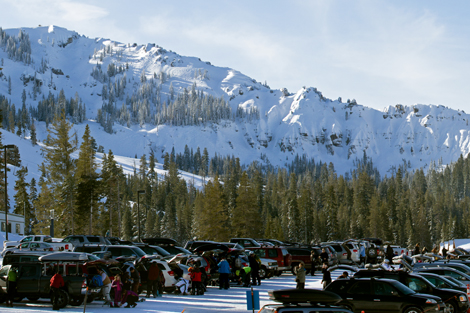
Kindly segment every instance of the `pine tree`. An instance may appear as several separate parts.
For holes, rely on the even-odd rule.
[[[37,145],[37,140],[36,127],[33,120],[33,122],[30,125],[30,136],[32,145],[35,146]]]
[[[24,215],[25,221],[25,225],[24,234],[27,235],[31,234],[30,226],[32,221],[34,220],[34,216],[31,211],[31,207],[30,198],[27,190],[29,185],[26,181],[26,176],[28,172],[28,169],[22,166],[15,174],[17,178],[14,189],[15,189],[16,193],[14,196],[15,200],[15,206],[14,213]]]
[[[257,238],[262,234],[260,222],[260,216],[258,207],[256,190],[249,183],[247,172],[243,172],[240,179],[240,184],[238,190],[238,195],[236,198],[236,206],[233,212],[231,220],[232,222],[232,232],[235,237],[242,237]]]
[[[40,205],[36,205],[36,208],[41,211],[39,215],[46,216],[51,209],[55,210],[55,222],[54,226],[58,235],[63,236],[69,233],[69,227],[71,219],[71,208],[69,208],[70,200],[73,196],[70,192],[66,192],[66,183],[69,179],[69,175],[75,171],[75,162],[71,155],[76,150],[72,143],[69,133],[73,126],[66,120],[64,109],[60,115],[56,115],[53,121],[52,126],[48,131],[47,141],[48,145],[42,148],[44,156],[43,166],[46,171],[44,182],[48,188],[44,190],[44,186],[41,186],[40,201]]]
[[[100,193],[97,169],[97,165],[95,161],[95,156],[96,152],[94,148],[93,142],[88,124],[86,125],[84,134],[82,138],[82,143],[79,150],[79,154],[76,166],[77,195],[75,200],[76,206],[74,213],[75,220],[77,221],[77,232],[82,233],[95,234],[94,232],[96,228],[93,225],[94,220],[99,215],[95,213],[98,211],[98,201],[101,196]],[[100,235],[103,231],[103,229],[98,228]]]

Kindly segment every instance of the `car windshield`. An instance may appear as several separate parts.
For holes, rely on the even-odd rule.
[[[396,289],[400,292],[405,295],[413,294],[417,293],[416,292],[399,282],[397,281],[393,281],[395,282],[391,282]]]
[[[153,248],[157,250],[159,254],[163,256],[167,256],[171,254],[170,253],[164,249],[158,246],[153,246]],[[188,252],[190,253],[189,250]]]
[[[142,257],[147,254],[140,248],[138,247],[132,247],[132,249],[136,254],[138,257]]]
[[[460,287],[465,287],[465,284],[462,283],[453,277],[449,276],[445,276],[443,277],[450,281],[456,285]]]

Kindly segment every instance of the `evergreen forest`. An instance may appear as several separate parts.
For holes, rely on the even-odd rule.
[[[333,164],[320,163],[299,155],[287,168],[276,168],[255,162],[244,166],[233,156],[209,155],[204,148],[194,151],[186,147],[184,153],[176,154],[174,150],[160,160],[167,174],[158,176],[154,168],[158,161],[154,154],[139,156],[132,174],[125,175],[115,160],[112,151],[106,152],[99,171],[95,158],[97,147],[88,126],[83,134],[71,134],[73,113],[67,119],[65,110],[61,110],[51,122],[38,181],[28,178],[28,168],[21,166],[21,156],[15,151],[8,151],[7,162],[19,167],[16,171],[14,213],[26,214],[26,234],[49,234],[50,214],[54,210],[55,236],[62,237],[71,234],[89,234],[118,236],[128,240],[137,240],[140,226],[141,237],[171,237],[182,243],[193,238],[222,241],[227,241],[232,237],[272,238],[294,242],[313,243],[351,238],[376,237],[409,247],[418,242],[429,248],[445,240],[468,237],[470,233],[470,159],[462,157],[452,165],[431,164],[429,171],[408,171],[406,164],[383,176],[375,169],[373,163],[365,154],[362,160],[356,160],[356,169],[344,174],[336,173]],[[200,175],[204,180],[204,186],[200,189],[178,176],[181,170]],[[77,150],[78,160],[70,157]],[[79,146],[77,136],[83,138]]]

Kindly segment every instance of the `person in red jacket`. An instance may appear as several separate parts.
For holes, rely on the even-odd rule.
[[[194,264],[190,269],[190,274],[192,285],[192,287],[191,294],[196,295],[202,295],[204,294],[204,290],[202,284],[202,273],[197,264]]]
[[[53,310],[59,310],[59,306],[60,288],[64,286],[65,284],[63,279],[60,273],[58,267],[55,274],[52,278],[51,277],[50,284],[52,294]]]

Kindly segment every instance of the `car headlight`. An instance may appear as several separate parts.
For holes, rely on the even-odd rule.
[[[268,263],[270,267],[271,266],[276,265],[276,263]]]
[[[459,297],[459,301],[462,302],[466,302],[467,300],[467,296],[465,295],[460,295]]]
[[[437,304],[437,301],[433,299],[427,299],[426,302],[428,304]]]

